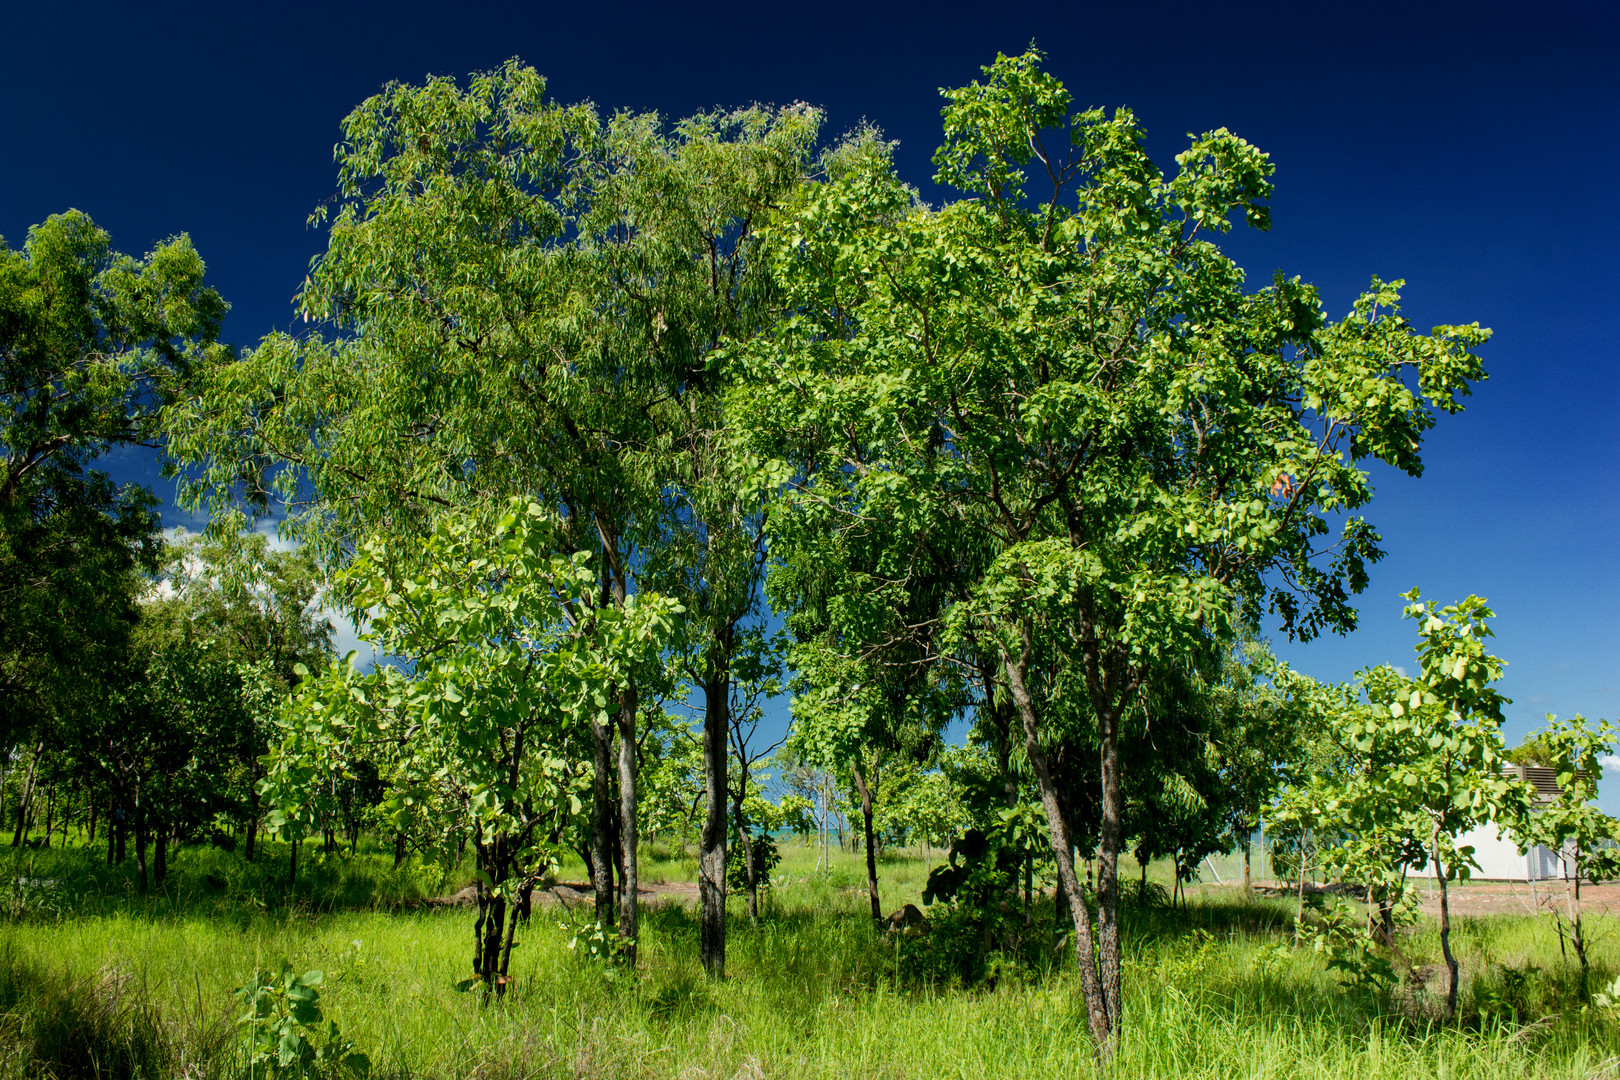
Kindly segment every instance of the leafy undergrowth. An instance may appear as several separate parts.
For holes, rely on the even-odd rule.
[[[700,971],[696,918],[679,904],[654,907],[646,915],[640,969],[632,973],[571,949],[556,908],[539,909],[515,953],[506,1001],[491,1005],[455,988],[471,963],[472,915],[385,904],[246,905],[230,896],[108,899],[33,912],[0,927],[0,1076],[241,1077],[254,1041],[233,992],[271,970],[344,972],[320,984],[322,1017],[369,1058],[376,1077],[990,1077],[1095,1073],[1069,952],[1041,906],[1027,928],[1020,911],[989,940],[968,943],[1000,958],[990,976],[968,984],[930,961],[922,940],[945,929],[936,909],[932,931],[897,940],[872,928],[855,857],[835,857],[832,878],[791,846],[756,926],[734,906],[725,983],[712,983]],[[1114,1075],[1139,1077],[1584,1077],[1599,1074],[1620,1051],[1620,1025],[1605,1009],[1577,1005],[1574,977],[1549,926],[1518,917],[1461,921],[1456,935],[1466,974],[1460,1023],[1438,1023],[1433,991],[1415,985],[1373,999],[1343,989],[1310,951],[1291,949],[1288,905],[1196,894],[1190,907],[1127,912],[1126,1034]],[[896,858],[884,864],[886,909],[912,898],[925,876],[921,861]],[[1432,965],[1432,936],[1411,940],[1412,957]],[[1613,938],[1599,945],[1599,962],[1610,964]]]

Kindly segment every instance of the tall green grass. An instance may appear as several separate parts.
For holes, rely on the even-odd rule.
[[[645,916],[641,963],[634,973],[603,964],[574,948],[566,911],[541,907],[520,939],[507,1000],[495,1005],[453,988],[471,970],[472,914],[411,905],[422,892],[453,891],[461,877],[417,867],[401,878],[376,854],[311,868],[302,890],[269,900],[275,867],[245,868],[221,853],[186,849],[164,891],[147,897],[121,892],[105,870],[71,849],[0,873],[62,878],[65,900],[0,925],[0,1076],[240,1076],[244,1061],[231,990],[285,956],[298,968],[343,969],[321,988],[328,1016],[373,1060],[375,1075],[394,1077],[988,1077],[1096,1073],[1067,947],[1049,948],[1050,962],[1005,969],[993,984],[962,988],[905,965],[906,947],[870,924],[860,857],[835,853],[831,873],[816,870],[814,852],[787,845],[757,926],[734,905],[725,983],[703,978],[694,914],[680,903],[658,904]],[[1611,1017],[1574,1003],[1574,980],[1550,927],[1522,917],[1461,920],[1456,937],[1467,979],[1461,1023],[1441,1025],[1424,995],[1374,1000],[1347,993],[1310,953],[1285,949],[1291,912],[1287,903],[1241,900],[1212,889],[1181,909],[1128,912],[1125,1039],[1108,1075],[1136,1077],[1588,1077],[1620,1052],[1620,1030]],[[922,861],[897,854],[881,866],[886,910],[921,899]],[[683,853],[650,851],[648,879],[683,880]],[[1412,941],[1415,956],[1432,963],[1432,933]],[[1612,938],[1600,945],[1601,977],[1612,977]],[[71,1046],[90,1046],[97,1056],[71,1058]]]

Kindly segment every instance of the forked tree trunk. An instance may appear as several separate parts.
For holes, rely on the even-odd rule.
[[[1030,652],[1025,627],[1026,643],[1017,660],[1004,652],[1002,658],[1012,696],[1024,729],[1026,754],[1036,775],[1060,882],[1070,896],[1078,899],[1070,907],[1075,933],[1075,947],[1089,1029],[1099,1050],[1107,1053],[1113,1029],[1099,977],[1088,909],[1083,900],[1074,868],[1073,847],[1066,817],[1048,760],[1039,740],[1039,724],[1027,686],[1027,674]]]
[[[705,719],[703,737],[703,753],[705,768],[706,812],[699,845],[700,953],[705,972],[712,978],[721,979],[725,976],[726,919],[727,789],[729,718],[729,676],[719,673],[705,682]]]
[[[860,800],[863,822],[868,890],[871,915],[875,923],[883,920],[876,868],[876,852],[874,840],[874,818],[873,803],[870,787],[863,773],[857,758],[851,769]]]
[[[638,933],[638,805],[637,801],[636,718],[638,700],[637,689],[632,682],[621,691],[618,715],[619,750],[618,771],[620,804],[618,836],[621,856],[619,930],[625,944],[625,958],[633,968],[636,961],[636,945]]]

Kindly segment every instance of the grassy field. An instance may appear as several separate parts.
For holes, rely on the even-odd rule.
[[[734,903],[726,982],[704,980],[691,910],[672,901],[646,916],[640,968],[633,973],[593,959],[550,905],[537,913],[515,953],[509,999],[494,1006],[453,987],[469,973],[473,915],[466,909],[427,909],[416,901],[458,888],[461,878],[413,865],[396,874],[380,854],[318,858],[306,850],[298,890],[284,890],[285,852],[273,844],[258,867],[213,849],[185,848],[160,893],[141,899],[123,876],[80,849],[4,853],[0,884],[9,883],[0,937],[0,1076],[241,1077],[247,1036],[231,991],[280,961],[328,971],[321,998],[326,1014],[386,1077],[964,1077],[1091,1076],[1097,1071],[1076,992],[1071,951],[1051,945],[1043,923],[1031,929],[1021,963],[991,964],[992,979],[964,988],[915,944],[883,937],[869,923],[859,856],[835,853],[831,874],[815,870],[815,851],[789,845],[757,926]],[[1371,1000],[1342,989],[1312,953],[1287,948],[1291,910],[1285,902],[1242,901],[1233,890],[1195,890],[1185,909],[1137,908],[1128,913],[1125,1041],[1108,1074],[1126,1077],[1583,1077],[1607,1075],[1620,1055],[1620,1025],[1606,1011],[1580,1007],[1551,925],[1517,917],[1462,920],[1456,934],[1465,977],[1460,1022],[1442,1026],[1424,992]],[[886,910],[920,898],[925,866],[917,857],[894,856],[881,866]],[[690,881],[693,861],[652,851],[644,866],[648,881]],[[1597,919],[1599,978],[1613,978],[1612,924]],[[1412,949],[1431,961],[1437,947],[1431,927],[1420,930]]]

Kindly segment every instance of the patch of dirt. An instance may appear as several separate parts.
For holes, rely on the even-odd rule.
[[[1525,882],[1472,882],[1448,888],[1448,905],[1452,916],[1480,916],[1505,914],[1532,915],[1566,911],[1568,885],[1560,879],[1533,883]],[[1620,914],[1620,881],[1602,884],[1582,884],[1581,905],[1585,914]],[[1418,879],[1411,884],[1420,898],[1420,910],[1429,915],[1439,914],[1439,892],[1430,880]],[[1297,897],[1297,888],[1285,883],[1257,883],[1255,893],[1277,897]],[[1354,893],[1343,885],[1308,885],[1306,893],[1329,893],[1354,898]],[[1216,889],[1236,889],[1229,885],[1206,887]]]
[[[589,903],[595,892],[590,882],[556,882],[549,886],[535,890],[534,898],[541,903],[560,905],[567,910],[583,903]],[[642,905],[676,902],[698,902],[698,884],[689,882],[641,884],[636,891]],[[431,907],[474,907],[477,902],[476,886],[470,885],[449,896],[430,898],[425,903]]]

